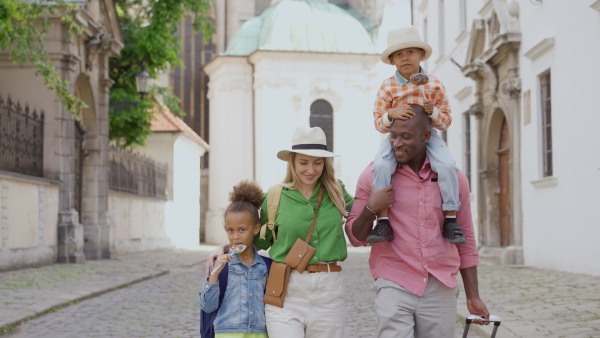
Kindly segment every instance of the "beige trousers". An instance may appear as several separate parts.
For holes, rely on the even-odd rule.
[[[379,277],[375,282],[376,297],[375,306],[379,318],[378,333],[377,338],[410,338],[414,337],[421,338],[442,338],[446,337],[450,338],[454,337],[455,324],[457,308],[458,287],[449,288],[430,274],[424,294],[420,297],[408,291],[404,288],[393,282]]]
[[[283,308],[265,304],[266,319],[269,338],[343,338],[345,322],[345,302],[344,286],[341,272],[300,273],[295,270],[292,270]]]

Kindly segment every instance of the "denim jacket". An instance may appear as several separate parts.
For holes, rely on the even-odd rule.
[[[268,274],[266,264],[254,247],[255,259],[250,268],[241,262],[235,254],[228,266],[228,282],[223,301],[214,322],[215,333],[245,332],[250,333],[266,333],[265,309],[263,299]],[[207,313],[215,311],[219,305],[219,283],[211,284],[206,277],[200,296],[200,307]]]

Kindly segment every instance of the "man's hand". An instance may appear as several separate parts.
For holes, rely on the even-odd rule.
[[[489,319],[490,314],[486,306],[480,298],[467,298],[467,307],[470,314],[474,314],[483,316],[487,319]],[[480,325],[489,325],[489,322],[485,322],[481,319],[473,319],[473,323]]]
[[[395,108],[391,108],[388,112],[388,119],[391,120],[398,119],[402,120],[406,120],[414,116],[415,114],[411,106],[406,104],[402,104]]]
[[[490,315],[486,306],[480,298],[478,289],[477,266],[474,266],[469,268],[460,269],[461,276],[463,281],[464,290],[466,295],[467,305],[468,310],[471,314],[484,316],[488,320]],[[489,322],[485,322],[481,319],[474,319],[473,323],[480,325],[484,324],[488,326]]]
[[[372,184],[371,187],[371,193],[368,201],[367,206],[376,213],[378,213],[383,210],[388,208],[392,204],[394,197],[394,190],[391,184],[386,187],[380,190],[376,190]]]
[[[393,186],[390,185],[380,190],[375,190],[371,184],[371,193],[367,202],[366,206],[374,212],[377,213],[389,207],[389,205],[393,202],[394,192]],[[356,239],[360,241],[365,241],[367,237],[372,230],[375,215],[364,206],[363,209],[357,218],[353,222],[351,230]],[[355,201],[355,206],[357,205]]]
[[[433,113],[434,105],[434,101],[430,99],[425,99],[424,102],[424,106],[423,106],[425,111],[426,111],[428,115],[431,115]]]
[[[228,244],[223,244],[219,246],[208,256],[206,264],[206,276],[210,276],[210,270],[214,268],[215,265],[214,265],[213,261],[219,256],[227,253],[229,249],[230,245],[230,244],[226,243]]]

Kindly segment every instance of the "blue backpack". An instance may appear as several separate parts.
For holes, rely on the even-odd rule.
[[[214,312],[208,313],[201,309],[200,316],[200,330],[201,338],[215,338],[215,333],[213,324],[215,320],[223,300],[226,291],[228,280],[228,262],[223,268],[218,277],[218,281],[220,290],[219,297],[219,306]],[[261,256],[266,265],[267,269],[267,274],[270,270],[272,260],[267,257]]]

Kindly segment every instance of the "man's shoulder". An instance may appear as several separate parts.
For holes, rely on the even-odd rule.
[[[370,162],[364,169],[361,173],[358,180],[359,183],[365,182],[369,182],[373,180],[373,176],[372,172],[374,164],[374,162]]]

